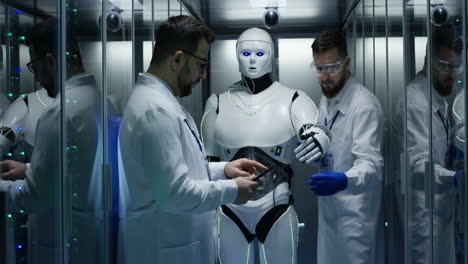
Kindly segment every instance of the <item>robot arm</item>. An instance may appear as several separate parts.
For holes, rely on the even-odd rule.
[[[22,127],[22,123],[28,113],[28,109],[26,104],[22,98],[20,98],[13,102],[7,110],[2,117],[0,121],[0,156],[2,156],[8,152],[10,148],[17,140],[23,134]]]
[[[295,149],[296,157],[300,162],[311,163],[322,157],[322,155],[328,151],[331,139],[331,134],[329,130],[318,122],[319,113],[313,101],[302,91],[297,91],[297,94],[294,98],[291,107],[291,116],[292,124],[301,142],[298,148]]]
[[[215,135],[214,135],[216,119],[218,114],[218,97],[216,94],[212,94],[208,99],[206,103],[200,127],[201,129],[201,138],[204,145],[207,156],[210,157],[211,161],[218,161],[219,157],[216,146],[215,141]]]

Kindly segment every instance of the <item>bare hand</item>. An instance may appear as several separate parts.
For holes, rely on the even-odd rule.
[[[27,167],[25,163],[23,163],[11,160],[6,160],[1,162],[0,161],[0,166],[2,171],[1,178],[4,180],[12,180],[12,181],[25,179],[26,175],[26,171]]]
[[[262,164],[256,161],[251,160],[244,158],[241,159],[238,159],[227,163],[224,168],[224,174],[229,178],[233,179],[239,177],[246,177],[250,176],[255,173],[257,167],[263,170],[267,170],[268,168]]]
[[[257,185],[257,181],[254,181],[255,175],[250,175],[252,176],[244,177],[238,177],[234,179],[233,179],[236,183],[238,187],[238,191],[236,200],[235,200],[234,204],[245,204],[248,200],[253,192],[254,192]]]

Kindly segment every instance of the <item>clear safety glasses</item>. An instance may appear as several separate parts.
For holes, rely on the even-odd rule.
[[[463,72],[464,68],[463,63],[462,65],[461,61],[447,61],[439,59],[437,60],[435,60],[434,65],[437,70],[441,72],[450,73],[460,74]]]
[[[341,71],[342,70],[346,59],[342,59],[342,60],[336,62],[325,64],[317,64],[313,63],[313,67],[312,68],[315,74],[318,75],[326,74],[333,75]]]

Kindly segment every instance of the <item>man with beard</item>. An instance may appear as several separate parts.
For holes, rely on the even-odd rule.
[[[119,166],[121,205],[119,235],[119,263],[132,263],[215,264],[214,230],[215,209],[224,204],[234,203],[241,204],[246,203],[257,184],[252,175],[256,167],[266,171],[266,166],[252,160],[242,159],[229,162],[208,163],[194,120],[178,101],[176,97],[188,96],[199,81],[205,78],[209,47],[215,36],[207,26],[195,19],[187,16],[178,16],[170,18],[159,27],[153,57],[147,72],[140,74],[134,90],[129,100],[120,129],[120,149]]]
[[[382,170],[383,164],[382,149],[384,125],[382,108],[376,97],[350,74],[350,59],[347,55],[347,44],[342,32],[326,30],[321,33],[312,45],[315,72],[322,88],[323,95],[319,106],[320,118],[331,131],[332,138],[328,152],[321,160],[321,172],[310,176],[308,183],[318,200],[318,234],[317,263],[329,264],[334,263],[364,263],[371,264],[383,262],[383,242],[382,238],[383,224],[381,212]]]
[[[408,217],[411,254],[411,263],[430,263],[431,259],[436,263],[456,263],[455,256],[455,233],[454,220],[455,212],[456,180],[460,174],[448,169],[450,161],[449,155],[451,142],[450,133],[451,127],[448,116],[448,104],[446,98],[451,95],[456,76],[463,70],[461,66],[462,41],[456,38],[455,32],[449,27],[444,26],[434,30],[431,38],[432,48],[432,62],[431,73],[429,66],[428,47],[423,68],[409,84],[406,91],[406,106],[403,96],[398,100],[397,111],[393,124],[395,131],[399,131],[399,154],[407,151],[408,163],[408,175],[401,175],[401,182],[408,184],[408,195],[411,206]],[[434,211],[428,210],[426,198],[433,194],[426,193],[425,185],[429,179],[425,176],[430,176],[435,180],[434,189]],[[404,202],[397,186],[397,198],[399,202],[400,216],[404,217]],[[431,175],[428,166],[431,156],[433,168]],[[405,121],[407,125],[407,131],[402,130]],[[432,126],[432,141],[429,134]],[[432,85],[429,80],[429,75],[432,76]],[[431,236],[435,240],[431,244]],[[406,133],[406,142],[403,140]],[[430,232],[431,224],[433,232]],[[406,110],[406,121],[404,114]],[[401,223],[406,220],[402,219]]]

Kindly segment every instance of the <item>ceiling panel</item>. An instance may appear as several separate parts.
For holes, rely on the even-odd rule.
[[[277,7],[280,15],[280,20],[278,25],[274,30],[286,32],[293,29],[297,31],[309,31],[306,29],[314,29],[320,27],[335,27],[340,25],[345,11],[345,1],[341,0],[245,0],[207,0],[204,6],[208,24],[217,31],[238,31],[238,29],[243,29],[254,26],[263,27],[263,16],[266,6]]]

